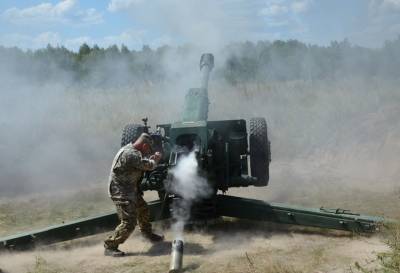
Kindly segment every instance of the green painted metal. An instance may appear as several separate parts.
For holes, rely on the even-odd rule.
[[[188,135],[196,136],[193,142],[199,147],[202,153],[206,152],[208,145],[208,135],[207,122],[200,120],[201,121],[181,122],[176,122],[171,125],[170,134],[170,143],[173,145],[183,145],[179,143],[179,138],[183,136],[190,136]]]
[[[199,121],[201,120],[206,121],[208,118],[208,108],[209,102],[208,97],[208,93],[207,89],[203,88],[191,88],[188,92],[185,97],[185,105],[182,116],[182,121]]]
[[[297,207],[284,204],[268,203],[263,201],[243,198],[225,195],[217,195],[217,216],[225,216],[260,221],[266,221],[285,224],[308,226],[365,233],[376,232],[383,223],[384,219],[380,217],[361,215],[342,210],[334,210],[306,208]],[[30,232],[18,234],[0,239],[0,250],[19,250],[31,248],[38,244],[44,245],[78,238],[114,229],[118,223],[118,219],[116,213],[108,213],[94,217],[86,218]],[[170,217],[169,208],[169,201],[164,204],[160,201],[149,202],[149,207],[152,221],[166,219]]]
[[[10,236],[4,238],[0,238],[0,250],[20,250],[29,249],[38,244],[45,245],[74,239],[114,229],[116,225],[118,225],[119,221],[116,213],[105,213],[93,217],[83,218],[78,220],[47,227],[46,228]],[[169,210],[164,207],[162,202],[158,201],[155,201],[148,204],[152,221],[165,219],[170,217]]]
[[[186,122],[189,121],[208,121],[208,108],[209,104],[208,93],[208,85],[209,77],[210,73],[214,66],[214,59],[213,55],[208,53],[201,56],[200,64],[201,78],[200,88],[190,88],[185,97],[185,102],[183,111],[182,116],[182,121]]]
[[[377,232],[380,226],[384,223],[384,218],[379,217],[362,215],[345,210],[337,209],[326,209],[304,208],[285,204],[269,203],[263,201],[223,195],[219,195],[217,201],[217,214],[220,215],[244,219],[262,221],[266,221],[285,224],[308,226],[315,227],[358,232],[363,233]]]

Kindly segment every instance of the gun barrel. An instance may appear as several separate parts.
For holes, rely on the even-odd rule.
[[[171,259],[170,267],[169,272],[170,273],[177,273],[182,271],[183,255],[183,241],[177,239],[172,242]]]
[[[207,121],[208,117],[208,108],[209,104],[208,95],[208,84],[210,73],[214,66],[214,56],[210,53],[202,54],[200,61],[200,67],[201,77],[200,88],[191,88],[188,92],[185,97],[185,101],[184,108],[182,116],[182,121],[185,122],[203,121]]]
[[[206,53],[202,55],[200,61],[200,70],[202,73],[201,79],[201,83],[200,87],[204,89],[206,89],[208,88],[208,84],[209,78],[210,73],[214,66],[214,56],[210,53]]]

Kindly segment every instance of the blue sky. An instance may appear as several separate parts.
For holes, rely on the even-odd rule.
[[[325,45],[334,40],[348,39],[351,43],[369,47],[380,47],[386,39],[396,39],[400,33],[400,0],[190,0],[103,0],[99,1],[67,0],[35,0],[21,1],[1,0],[0,5],[0,44],[6,46],[18,46],[25,49],[45,47],[49,43],[55,45],[62,45],[75,50],[84,42],[107,47],[112,44],[124,44],[133,49],[139,49],[145,44],[156,47],[166,44],[175,45],[185,43],[192,43],[207,47],[217,47],[233,41],[255,40],[296,39],[308,43]]]

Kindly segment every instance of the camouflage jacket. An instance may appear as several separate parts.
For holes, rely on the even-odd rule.
[[[143,157],[140,151],[133,147],[132,143],[130,143],[120,149],[116,155],[113,161],[109,178],[109,195],[111,198],[120,199],[136,200],[136,196],[138,192],[138,188],[143,177],[143,172],[153,170],[156,166],[156,162],[152,160]]]

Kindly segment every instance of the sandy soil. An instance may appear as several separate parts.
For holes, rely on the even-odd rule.
[[[368,237],[352,237],[345,233],[312,231],[290,230],[279,231],[275,228],[258,226],[247,223],[229,222],[221,223],[206,231],[187,232],[186,237],[184,263],[185,272],[336,272],[348,272],[356,261],[366,265],[374,261],[377,253],[386,250],[386,246],[378,236]],[[51,247],[15,254],[4,254],[0,256],[0,266],[6,272],[138,272],[167,272],[169,264],[170,243],[173,238],[170,232],[166,231],[166,242],[154,245],[144,241],[136,231],[130,239],[120,248],[129,254],[122,258],[103,257],[102,240],[107,234],[100,234],[84,240],[79,240]],[[224,227],[229,227],[229,232],[224,231]]]

